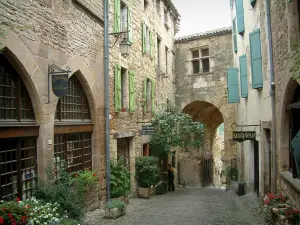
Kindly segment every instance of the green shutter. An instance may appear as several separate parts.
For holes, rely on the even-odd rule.
[[[239,87],[238,74],[238,70],[235,68],[229,68],[227,74],[227,79],[228,97],[228,103],[237,103],[240,101],[239,98]]]
[[[142,24],[142,49],[143,51],[141,52],[146,53],[147,49],[146,44],[147,44],[146,42],[147,38],[146,29],[146,25],[144,21]]]
[[[155,84],[153,80],[151,80],[151,106],[152,114],[156,113],[155,112]]]
[[[237,42],[237,38],[236,25],[236,18],[234,18],[233,21],[233,33],[232,31],[233,35],[233,42],[234,52],[237,52],[238,48]]]
[[[250,4],[252,5],[253,8],[255,6],[256,0],[250,0]]]
[[[121,23],[120,16],[120,9],[121,11],[120,7],[121,8],[120,4],[120,0],[114,0],[114,33],[116,33],[120,32],[120,25],[121,27],[120,21]]]
[[[121,66],[117,64],[115,66],[115,112],[120,112],[122,106],[121,105]]]
[[[242,35],[243,34],[245,29],[244,20],[244,13],[243,4],[243,0],[236,0],[236,11],[237,25],[237,29],[238,33]]]
[[[153,59],[154,55],[154,40],[153,33],[154,32],[150,31],[150,37],[149,35],[150,39],[150,58]]]
[[[250,45],[251,63],[252,83],[252,87],[255,89],[264,87],[263,86],[263,82],[262,63],[261,47],[260,34],[260,30],[258,29],[249,34],[250,38]]]
[[[129,112],[132,113],[135,111],[135,100],[134,83],[134,71],[131,71],[130,69],[129,74]]]
[[[248,85],[247,68],[247,62],[246,55],[243,55],[239,57],[240,76],[241,96],[241,97],[246,98],[248,97]]]
[[[132,9],[128,7],[127,12],[127,19],[128,35],[128,40],[131,44],[133,41],[133,36],[132,21]]]
[[[144,104],[144,112],[148,111],[147,110],[147,103],[148,103],[147,99],[148,101],[147,96],[147,79],[145,79],[144,82],[144,90],[143,97],[145,101]]]

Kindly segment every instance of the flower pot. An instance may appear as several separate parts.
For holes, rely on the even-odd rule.
[[[151,187],[147,188],[138,187],[138,196],[142,198],[146,198],[149,199],[151,195],[152,191],[152,188]]]
[[[126,213],[126,208],[114,208],[110,209],[106,208],[105,211],[105,216],[106,218],[115,219],[122,216]]]

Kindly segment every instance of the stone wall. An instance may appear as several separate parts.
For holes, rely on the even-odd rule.
[[[294,45],[300,43],[299,15],[297,1],[291,1],[290,3],[283,1],[276,0],[271,2],[271,9],[272,15],[277,15],[271,17],[274,59],[275,85],[276,94],[275,96],[276,106],[275,104],[276,112],[276,130],[277,136],[276,140],[277,156],[277,189],[289,195],[293,201],[299,203],[300,189],[299,180],[291,178],[289,183],[281,177],[280,172],[286,173],[289,166],[289,141],[290,119],[290,112],[285,108],[292,103],[294,92],[299,83],[299,80],[295,80],[291,77],[293,76],[291,69],[296,60],[300,57],[295,51]]]
[[[39,126],[39,136],[37,142],[37,156],[38,172],[42,177],[45,173],[45,169],[52,163],[54,147],[54,121],[57,102],[58,98],[50,90],[50,103],[48,103],[48,65],[54,64],[64,69],[68,66],[72,71],[69,76],[76,75],[82,86],[88,99],[92,120],[94,125],[92,137],[92,159],[93,169],[98,171],[100,175],[101,192],[99,194],[101,198],[105,198],[105,162],[104,157],[105,153],[104,142],[105,139],[104,94],[103,57],[103,23],[102,4],[98,0],[82,1],[72,0],[62,1],[40,0],[33,1],[29,0],[0,0],[0,20],[3,24],[8,26],[8,32],[1,44],[5,47],[3,54],[10,62],[18,72],[23,80],[28,91],[33,105],[36,121]]]
[[[227,103],[227,85],[226,80],[227,68],[232,66],[232,38],[231,29],[224,29],[210,31],[185,37],[179,38],[175,41],[176,50],[175,67],[176,76],[175,80],[176,90],[176,105],[180,106],[183,111],[190,114],[194,120],[204,123],[205,127],[205,135],[202,149],[192,150],[188,153],[177,153],[180,166],[181,173],[185,173],[186,178],[189,183],[200,184],[201,174],[200,166],[202,158],[203,152],[213,153],[213,147],[218,153],[214,142],[216,131],[219,125],[224,122],[225,131],[224,138],[224,144],[225,154],[222,160],[228,161],[235,156],[235,146],[231,139],[232,132],[231,124],[235,122],[235,108]],[[210,64],[210,72],[193,74],[192,67],[192,50],[202,49],[203,48],[209,48]],[[220,160],[221,156],[219,153],[215,155],[220,158],[215,160]],[[188,161],[192,163],[188,167],[186,166]],[[214,168],[217,175],[218,169]],[[183,180],[183,177],[179,180]]]
[[[109,67],[110,85],[110,113],[112,118],[110,122],[110,137],[111,159],[117,159],[117,138],[129,137],[130,141],[130,148],[129,148],[132,191],[136,191],[135,176],[135,158],[143,155],[143,144],[150,144],[151,136],[145,135],[141,135],[141,126],[151,124],[151,120],[152,116],[151,112],[144,112],[142,103],[144,88],[144,81],[148,78],[155,81],[155,110],[158,110],[161,103],[166,102],[166,98],[174,99],[173,74],[173,43],[175,32],[175,25],[178,18],[170,17],[171,13],[168,14],[169,29],[166,28],[163,22],[163,17],[164,1],[161,1],[161,16],[158,15],[155,2],[149,1],[148,8],[144,12],[144,1],[136,0],[125,0],[122,2],[132,9],[132,18],[133,42],[131,46],[129,56],[125,58],[120,54],[119,43],[122,37],[117,40],[115,36],[110,36],[110,63]],[[116,113],[114,101],[115,95],[115,79],[114,68],[115,64],[120,64],[123,68],[135,71],[135,85],[134,89],[135,99],[135,111],[131,114],[128,109],[123,112]],[[154,41],[154,56],[152,59],[149,54],[143,54],[142,43],[142,24],[144,20],[150,28],[155,33],[153,37]],[[160,65],[162,70],[166,72],[165,63],[165,45],[169,50],[167,54],[168,60],[168,73],[163,78],[160,73],[156,73],[158,64],[157,59],[156,43],[157,35],[161,38],[160,57]],[[110,0],[110,33],[113,33],[114,17],[114,1]]]

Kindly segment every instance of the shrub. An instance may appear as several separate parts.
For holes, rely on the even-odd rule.
[[[7,202],[1,201],[0,206],[0,224],[14,224],[12,225],[21,224],[26,224],[27,221],[28,209],[27,209],[18,203],[19,199],[16,201]]]
[[[111,189],[111,197],[115,198],[118,197],[126,195],[130,190],[130,174],[129,170],[124,164],[124,157],[121,157],[118,161],[118,162],[111,161],[110,167],[111,169],[111,175],[110,179]]]
[[[106,204],[105,208],[110,209],[116,208],[121,209],[122,209],[126,207],[126,204],[123,202],[119,200],[115,200],[111,201],[112,202]]]
[[[152,156],[145,156],[141,157],[137,157],[136,160],[135,166],[136,172],[136,176],[139,188],[140,187],[147,188],[153,186],[151,185],[155,185],[159,180],[159,174],[157,166],[158,160],[158,159]]]

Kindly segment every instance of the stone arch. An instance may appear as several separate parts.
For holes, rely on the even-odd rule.
[[[282,116],[281,117],[281,121],[279,121],[279,126],[276,126],[280,128],[278,138],[279,136],[279,164],[281,169],[287,170],[289,165],[288,166],[289,162],[290,143],[289,139],[290,129],[290,121],[291,117],[290,110],[287,109],[288,106],[293,103],[294,97],[294,95],[297,89],[300,88],[299,83],[299,81],[294,79],[295,78],[290,78],[285,87],[285,88],[282,89],[285,90],[284,96],[279,113],[280,112]]]

